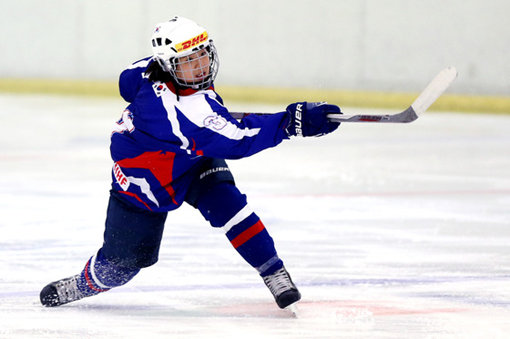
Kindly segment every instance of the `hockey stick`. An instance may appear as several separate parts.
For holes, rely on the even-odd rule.
[[[450,85],[457,76],[457,72],[455,67],[451,66],[440,71],[407,109],[399,113],[388,115],[355,115],[333,114],[328,114],[328,118],[332,121],[337,122],[367,122],[390,123],[408,123],[415,120],[429,108]],[[269,114],[267,113],[253,113],[231,112],[229,113],[236,119],[241,119],[250,114]]]

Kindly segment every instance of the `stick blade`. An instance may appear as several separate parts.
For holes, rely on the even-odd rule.
[[[454,81],[458,74],[456,67],[451,66],[444,69],[438,73],[411,105],[412,108],[417,115],[423,114],[441,95],[450,85]]]
[[[396,114],[378,115],[363,115],[365,114],[357,115],[329,114],[327,116],[330,121],[337,122],[362,122],[385,123],[408,123],[417,120],[418,116],[412,107],[408,107],[407,109],[402,112]]]

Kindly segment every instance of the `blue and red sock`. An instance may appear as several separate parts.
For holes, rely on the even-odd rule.
[[[246,196],[240,193],[236,186],[227,182],[216,184],[207,192],[201,196],[198,202],[198,208],[206,219],[210,222],[213,227],[222,228],[226,234],[227,238],[242,257],[263,276],[271,274],[282,267],[283,263],[277,254],[273,240],[261,220],[251,209],[247,203]]]
[[[82,272],[78,285],[79,290],[86,296],[90,296],[104,292],[116,287],[123,285],[132,279],[140,270],[139,268],[131,268],[119,266],[108,260],[103,256],[100,249],[97,254],[91,257],[87,262]]]

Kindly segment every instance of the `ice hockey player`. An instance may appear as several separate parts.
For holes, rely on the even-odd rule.
[[[284,308],[300,300],[301,296],[275,249],[274,243],[265,226],[247,203],[247,197],[239,191],[224,159],[240,159],[277,145],[292,136],[320,136],[334,131],[340,124],[328,121],[326,113],[341,113],[337,106],[320,103],[299,102],[289,105],[285,111],[264,116],[250,115],[239,122],[232,118],[213,86],[219,64],[217,52],[207,30],[190,20],[180,16],[156,26],[151,39],[153,55],[136,62],[121,73],[119,82],[120,94],[129,104],[115,125],[111,138],[110,150],[113,161],[112,182],[106,220],[103,245],[86,263],[81,273],[49,284],[41,290],[40,299],[44,306],[57,306],[104,292],[127,283],[143,268],[156,264],[165,222],[168,212],[177,209],[184,201],[196,208],[213,227],[221,228],[235,249],[260,275],[274,297],[279,307]]]

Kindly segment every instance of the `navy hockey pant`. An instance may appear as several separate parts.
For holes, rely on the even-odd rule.
[[[160,245],[167,213],[159,213],[143,210],[124,201],[117,192],[111,192],[107,215],[103,246],[94,256],[90,258],[81,274],[79,285],[80,290],[87,295],[93,295],[124,284],[130,280],[144,267],[150,266],[157,262]],[[220,181],[210,185],[205,185],[196,197],[187,201],[199,210],[212,226],[222,228],[231,244],[246,261],[258,271],[261,276],[266,276],[281,268],[283,264],[276,252],[273,240],[256,214],[252,211],[247,203],[246,196],[240,193],[236,186],[230,181]]]

